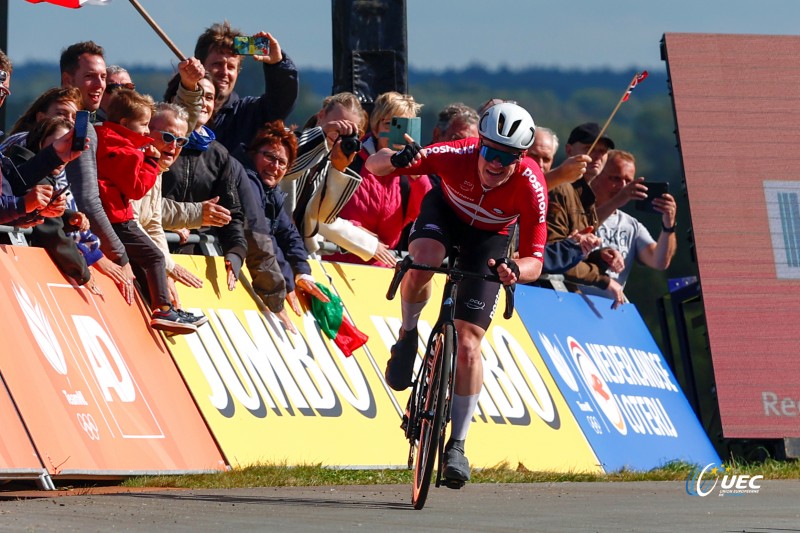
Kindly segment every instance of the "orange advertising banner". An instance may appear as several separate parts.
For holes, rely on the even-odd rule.
[[[31,441],[27,434],[21,419],[9,395],[5,384],[0,381],[0,420],[2,420],[2,438],[0,438],[0,477],[16,477],[20,474],[44,474],[45,470],[34,449]]]
[[[45,466],[52,475],[127,475],[147,473],[172,473],[223,470],[225,463],[180,376],[161,337],[148,326],[149,313],[139,303],[128,306],[111,280],[103,275],[95,275],[104,295],[99,297],[82,288],[71,285],[57,269],[43,249],[3,246],[0,250],[0,314],[3,318],[6,334],[0,354],[0,373],[5,381]]]

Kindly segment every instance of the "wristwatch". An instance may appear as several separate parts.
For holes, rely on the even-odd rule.
[[[676,222],[673,226],[669,227],[664,226],[663,221],[662,224],[662,231],[666,233],[674,233],[676,229],[677,224]]]

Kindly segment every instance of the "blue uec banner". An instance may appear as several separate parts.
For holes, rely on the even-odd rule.
[[[624,467],[637,470],[649,470],[675,460],[704,465],[720,460],[636,308],[630,303],[612,311],[609,299],[522,286],[517,289],[516,308],[573,413],[606,472],[616,471]]]

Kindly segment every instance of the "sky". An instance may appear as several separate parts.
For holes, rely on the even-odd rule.
[[[473,0],[407,0],[408,61],[411,68],[428,70],[457,69],[476,64],[493,69],[501,67],[516,69],[533,66],[572,69],[610,68],[616,70],[666,69],[660,58],[659,43],[664,32],[715,33],[796,34],[800,17],[800,0],[606,0],[602,2],[583,0],[495,0],[486,3]],[[175,56],[127,0],[113,0],[105,7],[86,5],[77,11],[46,4],[31,4],[23,0],[9,0],[9,39],[7,52],[16,65],[35,61],[57,62],[61,49],[72,43],[91,39],[105,47],[107,64],[169,66],[178,63]],[[328,69],[332,67],[331,2],[327,0],[138,0],[143,7],[183,53],[191,56],[197,36],[210,24],[226,19],[247,34],[264,30],[272,33],[299,67]]]

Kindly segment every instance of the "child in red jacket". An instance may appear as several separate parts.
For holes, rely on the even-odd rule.
[[[194,333],[200,325],[207,322],[207,318],[175,309],[171,303],[167,282],[164,255],[137,223],[129,201],[141,199],[154,185],[159,172],[158,164],[159,152],[150,142],[148,124],[155,107],[152,98],[129,89],[119,89],[112,97],[108,106],[106,122],[96,126],[98,140],[97,153],[97,172],[100,198],[114,230],[124,245],[129,261],[144,272],[150,294],[150,303],[153,309],[150,325],[155,329],[175,334]]]

